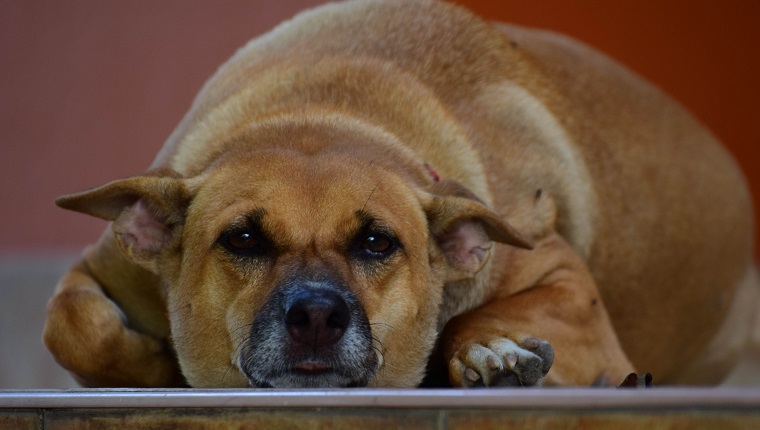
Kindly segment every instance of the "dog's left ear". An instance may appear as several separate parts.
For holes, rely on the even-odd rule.
[[[107,220],[113,221],[112,229],[122,251],[135,262],[155,271],[155,259],[175,238],[184,222],[187,208],[192,198],[191,186],[173,170],[163,169],[145,175],[116,180],[97,188],[74,194],[59,197],[55,202],[58,206]]]
[[[450,269],[448,282],[470,278],[480,271],[487,261],[494,241],[526,249],[532,249],[532,242],[496,214],[460,183],[449,180],[443,180],[435,185],[423,203],[428,220],[430,232],[444,256]]]

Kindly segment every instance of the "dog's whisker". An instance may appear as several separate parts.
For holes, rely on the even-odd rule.
[[[394,327],[391,325],[387,323],[383,322],[372,322],[371,321],[370,326],[385,326],[393,329]]]
[[[388,174],[390,172],[385,172],[381,178],[380,178],[371,191],[367,199],[361,209],[361,212],[364,212],[368,203],[369,203],[372,197],[382,182]]]
[[[246,338],[253,324],[246,324],[233,329],[232,329],[230,334],[233,336],[234,343],[238,345],[232,351],[231,357],[237,357],[237,360],[240,360],[240,355],[247,342]],[[243,363],[238,364],[231,360],[222,378],[222,385],[224,385],[228,375],[239,366],[244,368]]]

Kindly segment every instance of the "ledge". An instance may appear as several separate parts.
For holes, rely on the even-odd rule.
[[[482,429],[503,427],[540,429],[545,428],[591,429],[598,428],[719,428],[723,429],[760,428],[760,388],[657,388],[648,390],[630,389],[553,389],[413,390],[367,389],[275,391],[271,390],[84,390],[0,391],[0,428],[61,429],[146,427],[153,428],[347,428]]]
[[[403,390],[383,389],[287,390],[283,391],[265,390],[181,390],[97,389],[13,391],[0,391],[0,408],[28,408],[37,409],[60,408],[343,408],[455,408],[491,408],[519,410],[528,409],[621,409],[629,410],[686,408],[753,409],[760,411],[760,388],[658,388],[646,390],[636,389],[490,389],[486,390],[424,389]]]

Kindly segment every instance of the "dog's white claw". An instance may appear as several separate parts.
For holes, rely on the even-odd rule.
[[[465,377],[470,381],[474,383],[475,382],[479,381],[481,377],[480,376],[476,371],[471,368],[467,368],[465,372]]]
[[[497,360],[494,356],[489,356],[487,359],[486,363],[489,368],[493,370],[498,370],[501,366]]]
[[[518,360],[518,356],[515,354],[510,354],[506,356],[506,362],[508,366],[510,369],[514,369],[517,364]]]

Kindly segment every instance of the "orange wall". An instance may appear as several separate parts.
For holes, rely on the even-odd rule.
[[[301,9],[320,2],[307,0],[267,1],[236,0],[187,2],[183,0],[104,2],[93,0],[66,2],[52,0],[0,1],[0,253],[72,250],[94,240],[105,223],[55,208],[52,202],[56,196],[143,171],[178,121],[205,78],[241,44]],[[753,0],[695,1],[691,0],[538,0],[460,1],[487,18],[552,29],[575,36],[625,63],[672,94],[704,121],[724,142],[740,161],[756,194],[760,193],[760,170],[756,169],[760,140],[755,128],[760,118],[760,2]]]

